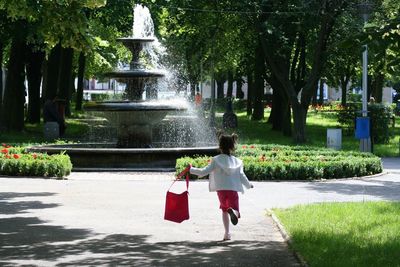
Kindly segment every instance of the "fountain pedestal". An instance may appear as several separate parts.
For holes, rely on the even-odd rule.
[[[117,147],[123,148],[126,147],[131,147],[142,148],[151,147],[152,141],[152,129],[151,125],[130,125],[132,126],[125,125],[121,125],[118,129],[118,138]]]

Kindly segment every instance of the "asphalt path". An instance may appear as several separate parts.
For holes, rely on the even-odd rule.
[[[266,214],[266,209],[319,202],[384,200],[393,201],[400,201],[400,158],[383,159],[385,173],[359,179],[342,179],[330,181],[304,182],[254,182],[255,187],[240,195],[241,218],[237,226],[232,227],[232,241],[222,242],[223,228],[216,193],[209,193],[207,181],[194,181],[190,183],[190,220],[178,224],[163,220],[165,195],[174,177],[173,173],[84,172],[73,172],[67,180],[56,180],[21,177],[0,177],[0,266],[217,266],[299,266],[298,262],[286,244],[277,228]],[[176,182],[172,190],[179,193],[185,189],[184,182]]]

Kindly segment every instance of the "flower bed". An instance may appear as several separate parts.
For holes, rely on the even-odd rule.
[[[337,151],[328,149],[302,146],[295,147],[275,145],[245,145],[240,147],[236,150],[235,155],[243,160],[245,173],[250,180],[300,180],[327,179],[353,177],[370,175],[382,172],[382,166],[380,158],[370,153],[352,152]],[[191,164],[195,167],[204,167],[210,162],[211,157],[184,157],[177,160],[176,167],[177,174],[189,164]],[[190,178],[196,178],[195,176]]]
[[[4,144],[0,148],[0,175],[17,176],[28,176],[51,177],[56,177],[60,178],[69,175],[72,169],[72,164],[68,155],[62,154],[49,155],[40,153],[28,153],[24,147],[14,147]]]

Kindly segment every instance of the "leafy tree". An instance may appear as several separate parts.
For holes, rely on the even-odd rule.
[[[293,136],[295,142],[302,143],[306,141],[306,135],[305,131],[307,110],[326,61],[326,56],[328,41],[331,36],[337,18],[341,14],[348,3],[347,1],[333,0],[327,0],[323,1],[311,1],[303,2],[303,6],[296,6],[289,1],[282,1],[276,2],[262,1],[261,10],[263,12],[260,16],[260,30],[263,34],[262,42],[267,62],[270,70],[282,86],[284,93],[288,97],[293,113],[294,129]],[[284,16],[280,11],[281,7],[293,11]]]
[[[82,11],[85,8],[94,8],[105,4],[105,0],[90,0],[80,1],[74,0],[62,2],[58,2],[47,0],[36,1],[18,0],[12,1],[0,0],[0,12],[4,13],[7,21],[11,24],[12,32],[12,42],[9,59],[7,80],[4,94],[4,98],[2,110],[2,116],[5,128],[11,130],[22,130],[24,119],[24,77],[25,79],[24,66],[27,54],[33,57],[33,53],[20,53],[23,51],[28,51],[28,43],[37,48],[49,51],[52,47],[59,43],[63,46],[78,49],[82,49],[87,46],[88,42],[86,31],[86,19]],[[39,72],[33,73],[31,70],[28,76],[32,81],[32,76],[41,74]],[[37,95],[37,90],[32,90],[33,95]],[[32,70],[32,64],[28,64],[28,69]],[[32,86],[37,86],[37,82],[29,84]],[[41,45],[46,44],[43,49]],[[14,114],[9,117],[8,114]]]
[[[360,34],[362,28],[361,26],[360,19],[349,13],[345,13],[338,19],[337,26],[334,30],[333,35],[332,42],[328,49],[329,57],[328,56],[326,67],[323,72],[323,76],[327,77],[327,83],[332,86],[340,87],[342,92],[341,99],[341,104],[346,107],[347,101],[347,91],[350,83],[355,84],[357,73],[357,67],[360,68],[361,50],[362,45],[359,38],[356,36]]]

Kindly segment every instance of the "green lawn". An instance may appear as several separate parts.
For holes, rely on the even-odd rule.
[[[288,209],[275,209],[274,211],[293,240],[293,248],[300,253],[310,266],[400,266],[400,202],[363,202],[361,203],[327,203],[298,206]]]
[[[269,114],[268,108],[265,113],[265,119],[261,121],[253,121],[247,117],[244,111],[237,111],[239,128],[235,130],[239,135],[239,143],[269,144],[272,143],[286,145],[293,145],[293,141],[291,137],[285,137],[280,132],[272,131],[271,126],[267,121]],[[306,132],[308,141],[306,145],[326,147],[326,132],[328,128],[335,128],[339,126],[336,120],[335,112],[318,112],[310,111],[308,114]],[[0,132],[0,142],[16,144],[39,143],[45,142],[43,135],[43,123],[36,125],[27,124],[23,133],[4,133]],[[396,116],[396,127],[392,128],[393,136],[388,144],[374,145],[374,153],[379,156],[399,156],[400,122],[400,117]],[[85,114],[79,113],[72,118],[67,120],[67,127],[65,139],[72,141],[78,141],[80,137],[87,131],[87,125],[80,120]],[[352,136],[347,136],[343,133],[342,142],[342,150],[348,150],[359,151],[359,141]],[[219,113],[216,120],[218,126],[222,126],[222,113]]]
[[[239,128],[235,131],[239,134],[239,139],[240,143],[268,144],[271,143],[287,145],[293,144],[292,138],[283,136],[280,132],[272,131],[271,129],[271,125],[267,123],[269,113],[268,110],[265,114],[265,119],[261,121],[252,121],[247,117],[245,112],[237,112]],[[335,113],[331,112],[309,112],[308,114],[306,132],[308,141],[306,145],[326,147],[326,133],[328,128],[336,128],[340,126],[337,122]],[[400,121],[400,117],[396,116],[396,121],[395,128],[392,128],[393,136],[388,144],[378,144],[374,145],[374,153],[379,156],[399,156]],[[359,141],[352,135],[348,137],[343,130],[342,143],[342,150],[359,151]]]
[[[0,132],[0,142],[9,144],[22,146],[27,145],[45,143],[47,142],[43,135],[43,121],[39,124],[25,124],[25,130],[22,132]],[[87,131],[88,125],[74,118],[74,119],[66,119],[67,127],[63,140],[79,140],[80,136]]]

